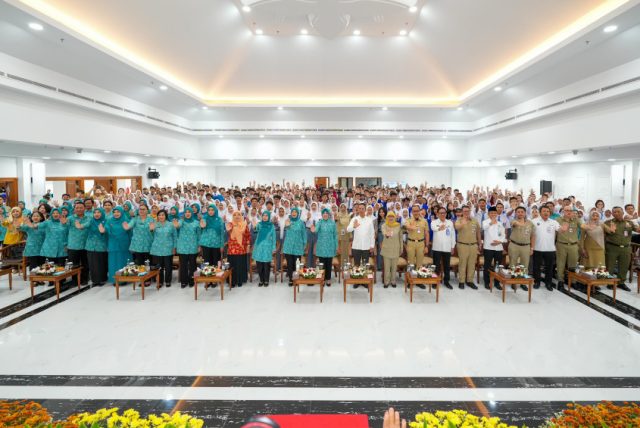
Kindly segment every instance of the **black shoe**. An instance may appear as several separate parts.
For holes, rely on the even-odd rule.
[[[528,291],[528,287],[525,285],[520,285],[520,288],[525,291]]]
[[[417,288],[418,287],[424,290],[425,288],[426,290],[426,286],[423,284],[417,284]]]
[[[452,285],[448,282],[446,282],[445,281],[444,286],[449,289],[453,289]]]
[[[170,288],[171,287],[171,283],[167,283],[166,285],[165,283],[165,287]]]
[[[195,286],[193,285],[195,284],[191,283],[189,284],[189,288],[191,288]]]
[[[293,281],[289,281],[288,285],[290,286],[288,287],[292,287],[293,285]]]
[[[331,283],[329,282],[324,285],[327,287],[331,287]]]
[[[488,290],[490,289],[490,285],[488,284],[484,284],[484,288]]]
[[[181,284],[181,288],[183,289],[187,287],[187,284]]]
[[[389,286],[388,284],[385,284],[383,288],[387,289]]]
[[[464,289],[464,283],[460,283],[459,285],[459,289]]]
[[[354,285],[354,289],[360,288],[358,287],[361,285],[356,284]]]
[[[560,290],[564,288],[564,282],[562,281],[558,281],[557,284],[557,289]]]
[[[212,289],[213,288],[215,288],[219,285],[216,283],[214,283],[210,285]]]
[[[268,287],[269,286],[269,282],[265,282],[267,283],[263,283],[263,287]]]
[[[495,288],[500,291],[502,291],[502,286],[499,284],[495,284]]]
[[[476,290],[479,288],[475,285],[476,284],[472,282],[469,282],[465,284],[472,289]]]
[[[625,291],[631,291],[629,287],[624,283],[620,283],[617,288]]]
[[[540,287],[540,283],[536,282],[535,284],[534,282],[534,289],[539,289]]]
[[[237,287],[239,288],[243,286],[243,284],[238,284]]]
[[[258,285],[258,287],[262,287],[263,285],[263,284],[261,281]]]
[[[607,285],[607,289],[612,290],[613,290],[613,286],[611,285]]]
[[[548,284],[544,286],[546,287],[548,291],[553,291],[553,286],[551,284]]]
[[[391,284],[392,289],[393,288],[396,288],[398,286],[395,284]]]

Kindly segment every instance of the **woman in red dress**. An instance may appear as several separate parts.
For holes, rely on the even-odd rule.
[[[248,280],[248,260],[249,248],[251,237],[249,228],[240,211],[234,211],[231,223],[227,223],[226,228],[229,236],[228,245],[228,258],[230,266],[233,270],[232,275],[232,287],[241,287]]]

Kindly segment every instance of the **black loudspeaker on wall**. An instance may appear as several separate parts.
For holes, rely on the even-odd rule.
[[[541,195],[545,193],[551,193],[552,191],[552,181],[548,181],[542,180],[540,182],[540,193]]]

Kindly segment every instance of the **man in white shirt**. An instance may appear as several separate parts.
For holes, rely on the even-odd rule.
[[[347,232],[353,232],[352,249],[352,255],[354,259],[354,265],[359,266],[368,263],[369,256],[374,254],[375,242],[375,230],[373,224],[374,217],[366,216],[366,209],[364,204],[358,204],[357,209],[358,215],[354,216],[347,227]]]
[[[503,250],[503,244],[507,241],[506,236],[505,228],[502,223],[498,221],[498,215],[496,207],[490,207],[488,210],[489,219],[487,219],[482,223],[482,227],[484,234],[483,243],[484,266],[483,270],[484,284],[486,289],[490,289],[490,271],[493,265],[494,270],[501,263]],[[502,290],[501,286],[496,279],[494,285],[498,290]]]
[[[535,228],[535,242],[533,256],[533,272],[535,281],[534,288],[539,288],[541,279],[541,266],[544,261],[545,267],[545,286],[549,291],[553,291],[553,270],[555,262],[556,252],[556,246],[555,246],[556,232],[561,228],[558,222],[549,218],[551,214],[550,208],[545,205],[540,208],[540,217],[532,220]]]
[[[443,276],[444,284],[447,288],[452,289],[450,282],[450,262],[452,251],[456,244],[455,229],[452,221],[446,219],[447,210],[443,207],[439,207],[437,214],[438,218],[432,221],[430,226],[433,232],[432,248],[433,260],[438,273],[444,271]],[[443,267],[441,269],[441,260]]]
[[[482,226],[483,223],[488,217],[487,203],[485,199],[481,198],[478,202],[474,215],[475,219],[477,220],[478,224]]]

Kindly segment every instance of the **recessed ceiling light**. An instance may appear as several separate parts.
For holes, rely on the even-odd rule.
[[[285,108],[282,106],[278,106],[277,108],[278,110],[282,110]]]
[[[162,85],[158,88],[162,91],[167,91],[168,89],[169,88],[165,85]]]
[[[412,6],[409,8],[409,12],[412,13],[413,13],[417,12],[418,8],[417,6]]]
[[[260,135],[259,138],[264,138],[264,135]]]
[[[232,161],[235,159],[231,158],[227,160]]]
[[[309,34],[308,33],[308,30],[306,29],[301,29],[300,34],[305,35]]]
[[[316,161],[314,160],[316,159],[311,159],[312,162]]]
[[[500,86],[496,86],[495,88],[494,86],[494,91],[498,92],[502,91],[502,87]]]
[[[271,157],[270,161],[274,161],[273,157],[272,159]]]
[[[404,137],[405,136],[401,135],[400,134],[399,139],[403,139]]]
[[[261,29],[256,29],[255,32],[256,35],[261,35],[263,34],[263,30]]]
[[[218,138],[224,138],[224,136],[223,135],[219,135]]]
[[[361,139],[364,137],[362,135],[358,135],[358,138]]]
[[[301,135],[300,138],[304,139],[307,137],[305,135]]]
[[[384,106],[381,108],[383,111],[387,111],[388,109],[388,107]]]
[[[443,137],[441,138],[446,139],[447,137],[447,135],[445,134],[441,136]]]
[[[603,31],[606,33],[609,33],[614,32],[618,29],[617,25],[609,25],[605,27],[604,27]]]
[[[149,157],[152,155],[148,154],[144,154],[144,157]]]
[[[359,30],[354,30],[353,33],[354,36],[359,36],[361,33],[361,31]]]
[[[557,152],[553,151],[548,152],[549,155],[555,154]]]
[[[100,163],[104,163],[106,161],[102,160],[97,161]]]
[[[47,160],[51,159],[51,157],[45,156],[42,157],[43,160]]]
[[[512,158],[516,158],[519,156],[515,155],[512,155]]]
[[[462,106],[460,106],[456,109],[459,111],[465,110],[464,109],[464,107]]]
[[[399,32],[400,36],[406,36],[408,34],[407,30],[403,30],[405,29],[402,30]]]
[[[610,158],[611,159],[606,159],[611,162],[616,161],[616,159]]]
[[[35,22],[33,22],[28,24],[29,28],[36,31],[42,31],[44,28],[42,24]]]
[[[208,110],[208,107],[206,106],[202,106],[203,111],[204,110]]]
[[[249,12],[251,11],[251,7],[247,5],[243,6],[242,9],[243,11],[248,13]]]
[[[111,153],[111,151],[109,150],[104,150],[103,153]]]

